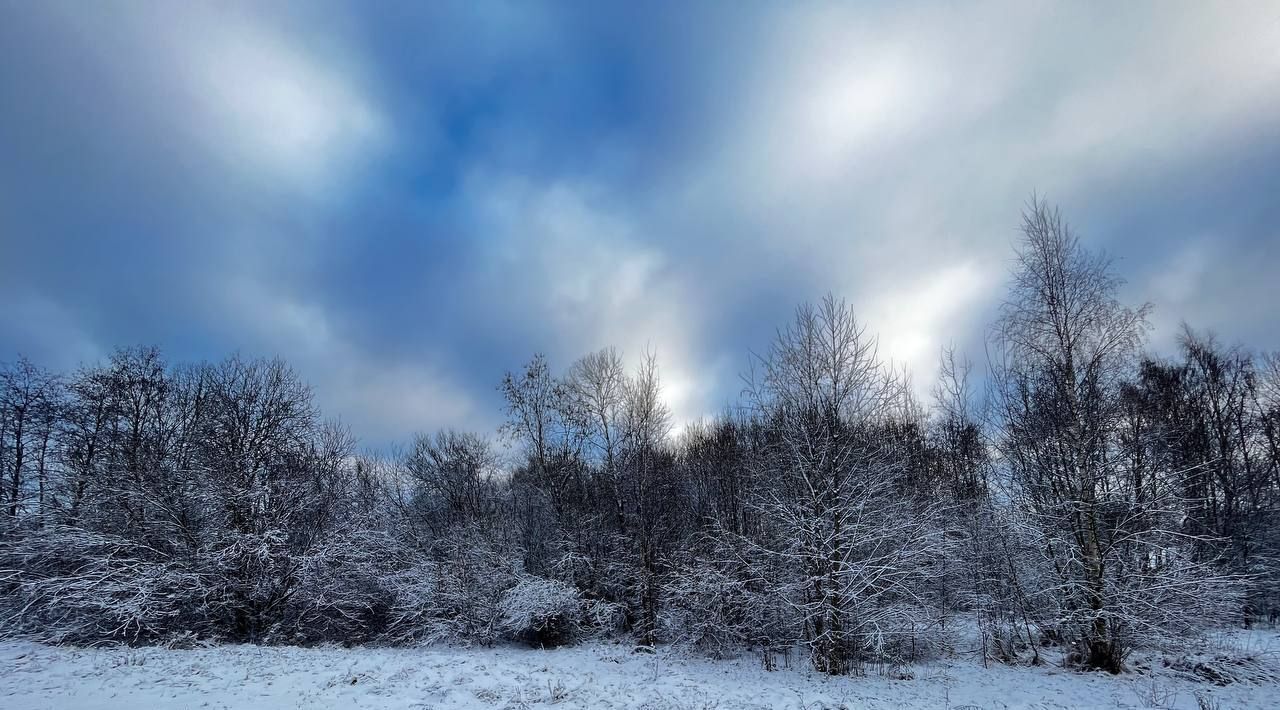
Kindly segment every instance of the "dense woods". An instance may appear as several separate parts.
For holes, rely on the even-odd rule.
[[[741,399],[718,417],[675,431],[663,402],[659,360],[648,353],[634,371],[610,347],[555,366],[540,355],[498,379],[508,422],[495,436],[450,430],[421,434],[397,453],[361,453],[352,435],[317,411],[310,388],[282,361],[232,357],[218,363],[174,364],[152,347],[121,348],[108,361],[59,375],[21,358],[0,368],[0,633],[57,642],[189,643],[197,638],[260,643],[569,643],[593,635],[689,645],[712,655],[754,652],[769,666],[799,651],[821,672],[854,675],[936,655],[966,623],[979,629],[984,660],[1035,664],[1046,646],[1061,646],[1078,666],[1119,672],[1130,649],[1167,644],[1215,625],[1275,622],[1280,605],[1280,358],[1220,343],[1207,333],[1185,328],[1178,355],[1165,359],[1144,350],[1149,306],[1119,302],[1120,279],[1106,258],[1083,248],[1056,209],[1034,201],[1026,212],[1007,296],[980,359],[942,352],[934,398],[921,402],[878,350],[875,336],[840,299],[802,306],[750,365]]]

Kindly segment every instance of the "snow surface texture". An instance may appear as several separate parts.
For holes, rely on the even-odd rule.
[[[628,646],[603,644],[553,650],[511,649],[363,649],[225,646],[187,650],[112,648],[86,649],[0,642],[0,707],[10,710],[44,709],[159,710],[186,708],[610,708],[806,708],[974,709],[979,708],[1197,708],[1197,693],[1219,708],[1280,708],[1280,686],[1269,682],[1237,682],[1222,686],[1194,680],[1189,673],[1164,666],[1160,656],[1148,658],[1150,670],[1117,676],[1075,673],[1056,667],[982,667],[977,660],[962,658],[913,666],[906,670],[913,678],[897,680],[878,674],[860,678],[829,678],[803,669],[803,662],[769,673],[754,657],[713,661],[662,648],[655,654],[633,653]],[[1270,631],[1220,637],[1184,660],[1236,657],[1241,653],[1274,661],[1280,650],[1280,634]]]

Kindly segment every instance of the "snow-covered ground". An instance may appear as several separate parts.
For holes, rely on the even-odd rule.
[[[863,678],[829,678],[798,668],[765,671],[754,657],[715,661],[665,649],[656,654],[634,654],[629,647],[602,643],[556,650],[498,649],[362,649],[225,646],[187,650],[111,648],[86,649],[0,642],[0,708],[7,710],[50,709],[154,710],[196,708],[517,708],[553,706],[565,708],[883,708],[905,710],[920,708],[1197,708],[1196,693],[1226,708],[1280,708],[1280,685],[1244,681],[1221,686],[1193,680],[1154,657],[1138,663],[1152,669],[1118,676],[1073,673],[1057,667],[1013,668],[996,665],[984,669],[977,660],[963,657],[911,666],[908,681],[873,674]],[[1241,653],[1272,660],[1280,651],[1280,635],[1273,631],[1225,636],[1201,650],[1213,656]]]

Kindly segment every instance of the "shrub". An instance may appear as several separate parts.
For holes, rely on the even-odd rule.
[[[503,595],[499,604],[500,629],[513,638],[535,646],[561,646],[572,642],[577,635],[583,606],[579,593],[576,589],[560,581],[531,576],[525,576]]]

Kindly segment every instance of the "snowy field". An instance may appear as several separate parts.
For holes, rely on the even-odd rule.
[[[1134,661],[1150,669],[1118,676],[1073,673],[1057,667],[1011,668],[995,665],[985,669],[975,659],[961,658],[909,667],[911,679],[895,680],[877,674],[862,678],[828,678],[799,668],[764,671],[755,657],[716,662],[664,649],[655,655],[631,653],[629,647],[603,644],[547,651],[518,648],[478,649],[362,649],[229,646],[184,650],[111,648],[83,649],[0,642],[0,708],[7,710],[150,710],[190,708],[518,708],[541,707],[584,708],[882,708],[898,710],[921,708],[1198,708],[1196,694],[1222,708],[1280,708],[1280,686],[1264,682],[1237,682],[1222,686],[1194,680],[1189,673],[1164,666],[1159,656]],[[1280,644],[1276,631],[1220,636],[1201,649],[1200,659],[1246,656],[1274,667]]]

